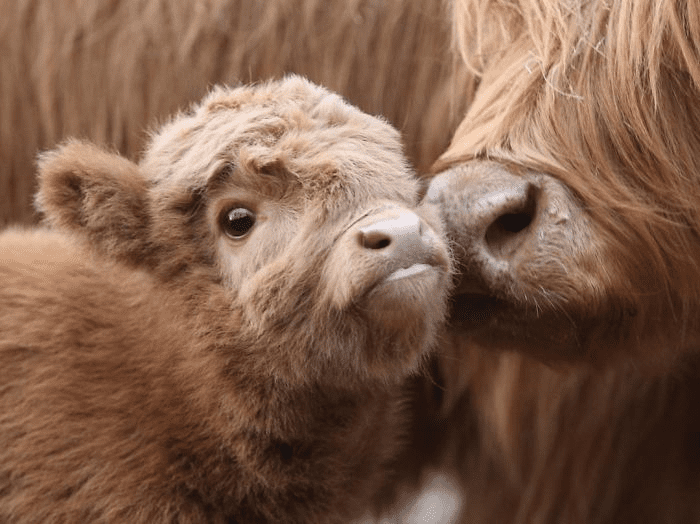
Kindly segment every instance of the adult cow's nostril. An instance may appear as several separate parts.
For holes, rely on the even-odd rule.
[[[532,215],[528,212],[521,212],[517,213],[507,213],[497,219],[491,227],[490,230],[506,232],[506,234],[519,232],[526,228],[532,222]],[[487,230],[487,235],[490,233]]]
[[[486,228],[484,235],[486,245],[492,255],[498,258],[509,258],[519,248],[526,238],[537,211],[538,190],[533,184],[527,184],[509,194],[501,203],[502,207],[494,209],[495,213],[491,215],[492,221]]]

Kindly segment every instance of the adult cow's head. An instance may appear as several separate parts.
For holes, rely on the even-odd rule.
[[[441,204],[461,270],[452,316],[454,326],[481,346],[525,351],[549,359],[588,360],[598,364],[629,355],[655,367],[697,348],[700,337],[700,32],[700,10],[695,2],[604,2],[584,0],[569,2],[522,0],[505,3],[454,1],[455,34],[462,56],[480,79],[477,94],[448,151],[439,159],[426,199]]]

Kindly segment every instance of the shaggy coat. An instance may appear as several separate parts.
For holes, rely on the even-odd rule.
[[[416,383],[415,448],[398,462],[423,468],[429,463],[453,470],[462,481],[465,522],[698,522],[700,509],[698,322],[700,307],[699,234],[700,22],[697,3],[690,0],[607,1],[597,0],[449,0],[455,42],[462,64],[453,71],[441,1],[303,1],[290,8],[287,1],[213,3],[214,9],[194,9],[195,3],[122,2],[78,6],[34,1],[10,2],[0,20],[0,194],[7,198],[1,216],[28,219],[31,161],[37,146],[47,147],[67,133],[84,134],[128,152],[138,147],[141,127],[149,116],[165,114],[213,80],[253,79],[293,69],[336,89],[367,110],[388,116],[406,135],[410,155],[423,167],[442,150],[465,106],[470,110],[434,172],[452,176],[455,183],[431,186],[441,206],[463,274],[453,306],[451,339],[436,362],[434,379]],[[541,231],[540,251],[523,252],[517,272],[485,282],[482,266],[462,255],[474,252],[475,236],[466,230],[484,182],[497,184],[515,178],[566,205],[524,206],[497,230],[501,240],[518,231]],[[561,229],[541,212],[552,208],[551,216],[577,228]],[[483,329],[487,317],[511,329]]]
[[[407,413],[402,404],[402,381],[418,369],[444,317],[451,265],[434,210],[416,207],[418,184],[402,155],[397,132],[385,122],[358,111],[334,95],[296,76],[251,88],[215,89],[202,103],[164,126],[152,139],[140,165],[86,143],[71,142],[41,157],[37,203],[49,227],[9,230],[0,235],[0,521],[10,523],[61,522],[187,523],[278,522],[320,523],[341,522],[365,510],[398,447]]]
[[[158,0],[74,0],[59,2],[15,0],[3,4],[0,28],[0,223],[31,220],[36,154],[71,136],[84,137],[132,157],[143,151],[146,127],[203,96],[212,84],[261,81],[293,71],[342,94],[366,112],[383,115],[401,130],[410,161],[424,170],[444,151],[463,111],[451,103],[461,91],[460,76],[453,73],[455,62],[449,52],[449,19],[442,1],[306,0],[291,2],[284,0],[230,0],[165,2]]]
[[[509,2],[454,0],[453,19],[458,50],[479,83],[475,97],[447,152],[439,160],[427,199],[441,205],[461,271],[452,310],[452,337],[436,366],[443,387],[424,411],[437,414],[417,424],[417,434],[461,480],[464,497],[461,523],[698,523],[700,519],[700,147],[700,11],[697,2],[660,0],[641,2],[522,0]]]

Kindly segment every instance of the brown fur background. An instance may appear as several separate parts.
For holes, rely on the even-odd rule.
[[[409,157],[419,168],[426,169],[446,146],[462,114],[461,72],[454,73],[458,63],[450,53],[449,21],[442,0],[377,2],[370,0],[331,1],[305,0],[300,2],[232,0],[166,2],[159,0],[72,0],[60,3],[21,0],[6,3],[0,23],[0,196],[0,223],[31,220],[36,152],[51,147],[68,136],[79,136],[106,145],[134,158],[141,151],[149,125],[200,98],[213,83],[247,83],[296,72],[347,97],[354,104],[372,114],[382,114],[401,130]]]

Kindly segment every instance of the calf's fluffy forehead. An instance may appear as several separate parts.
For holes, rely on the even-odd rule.
[[[281,173],[298,185],[314,192],[338,194],[337,185],[375,197],[412,201],[418,186],[403,155],[399,134],[393,127],[381,119],[365,114],[336,95],[297,76],[253,86],[234,88],[216,87],[190,114],[178,116],[155,134],[142,162],[142,167],[156,184],[174,184],[191,189],[205,188],[220,175],[224,166],[233,166],[225,172],[232,178],[232,184],[243,183],[253,175]]]

